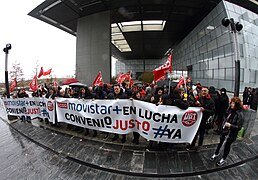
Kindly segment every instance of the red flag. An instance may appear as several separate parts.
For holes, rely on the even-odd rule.
[[[30,89],[32,89],[34,91],[36,91],[38,89],[37,84],[37,80],[36,75],[35,75],[32,81],[32,83],[31,81],[29,85]]]
[[[14,78],[11,84],[10,88],[10,92],[12,92],[14,88],[18,87],[17,86],[17,83],[16,78]]]
[[[155,82],[162,81],[160,80],[165,80],[165,76],[162,76],[155,81]]]
[[[38,79],[39,78],[43,75],[44,71],[43,72],[43,68],[42,66],[38,75]]]
[[[131,78],[131,71],[128,71],[128,72],[124,74],[120,74],[117,78],[117,80],[116,78],[117,83],[122,83],[126,80],[129,80],[130,82]]]
[[[169,71],[170,71],[171,74],[172,70],[172,54],[170,54],[165,63],[161,66],[153,70],[154,77],[154,81],[156,82],[166,75],[166,72]]]
[[[188,83],[190,83],[192,81],[191,77],[188,77],[186,81]]]
[[[131,88],[133,86],[134,82],[131,78],[129,82],[129,87]]]
[[[181,76],[181,77],[176,87],[179,88],[180,86],[185,84],[185,80],[184,76]]]
[[[53,86],[56,87],[57,87],[56,77],[54,78],[54,82]]]
[[[93,83],[93,86],[103,86],[104,82],[103,84],[103,80],[101,72],[99,72]]]
[[[51,71],[52,71],[52,67],[51,69],[47,70],[49,71],[43,72],[43,76],[50,75]]]

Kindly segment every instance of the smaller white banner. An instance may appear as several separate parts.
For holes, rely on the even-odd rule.
[[[44,118],[48,118],[50,122],[54,122],[54,114],[55,104],[54,100],[52,100],[44,98],[32,97],[33,98],[29,98],[3,99],[3,102],[6,109],[6,113],[10,115],[14,115],[26,120],[28,119],[32,119],[37,117]]]

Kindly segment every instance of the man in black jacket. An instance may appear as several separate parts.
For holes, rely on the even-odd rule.
[[[179,108],[183,110],[186,110],[189,106],[187,102],[188,101],[185,101],[183,100],[184,96],[184,90],[180,88],[175,88],[173,94],[172,100],[172,104],[173,106],[177,106]]]
[[[123,92],[124,91],[120,88],[119,84],[115,84],[117,85],[114,85],[114,92],[113,94],[109,94],[108,97],[108,98],[112,98],[111,97],[115,99],[128,99],[128,98],[127,94]],[[112,141],[116,141],[119,137],[118,133],[117,135],[116,133],[112,139]],[[122,137],[122,141],[120,142],[125,143],[126,141],[126,134],[123,134]]]
[[[199,147],[203,145],[204,136],[206,127],[206,122],[210,117],[210,116],[214,115],[215,111],[215,104],[210,95],[209,96],[209,92],[208,88],[204,87],[202,87],[201,93],[201,97],[198,98],[197,104],[201,107],[201,111],[203,114],[199,128],[191,145],[192,146],[194,147],[197,140],[198,135],[199,133],[199,137],[198,146],[196,149],[197,152],[199,152]]]

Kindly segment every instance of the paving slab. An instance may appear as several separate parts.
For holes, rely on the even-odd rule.
[[[249,141],[239,140],[232,144],[232,149],[227,159],[227,163],[221,168],[216,165],[216,161],[212,162],[208,159],[214,152],[217,144],[206,144],[201,148],[200,152],[191,151],[187,151],[182,145],[178,145],[171,149],[165,150],[154,149],[154,151],[146,151],[147,140],[144,144],[143,139],[140,145],[134,145],[129,141],[124,144],[107,140],[109,139],[84,137],[84,135],[74,133],[70,134],[66,129],[50,127],[31,124],[18,121],[15,123],[10,124],[0,121],[0,126],[4,128],[0,133],[0,145],[1,157],[0,171],[5,173],[2,177],[11,179],[21,172],[20,179],[31,179],[35,178],[44,179],[124,179],[148,179],[152,178],[157,179],[171,179],[225,179],[250,179],[250,177],[257,177],[258,163],[258,135],[251,136]],[[211,134],[209,138],[217,139],[219,137]]]

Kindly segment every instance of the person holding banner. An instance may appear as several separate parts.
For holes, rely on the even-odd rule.
[[[156,106],[161,105],[165,102],[163,102],[164,100],[164,88],[162,87],[157,87],[155,91],[154,96],[152,96],[150,100],[151,102],[152,103],[158,105]],[[150,140],[148,145],[146,149],[148,151],[150,151],[153,147],[153,145],[154,141]],[[165,143],[159,142],[158,141],[159,146],[159,150],[163,150],[163,144]]]
[[[199,96],[197,101],[198,102],[196,102],[199,107],[201,107],[201,111],[203,114],[199,128],[197,132],[191,145],[191,147],[193,147],[197,150],[195,151],[198,152],[200,151],[199,146],[200,148],[203,144],[204,137],[206,128],[206,122],[209,118],[210,116],[214,115],[215,111],[215,104],[210,95],[209,96],[209,91],[207,87],[202,87],[201,94],[200,98]],[[197,139],[199,133],[198,147],[197,145],[196,149],[195,146]]]
[[[157,105],[159,105],[163,104],[164,96],[163,98],[164,92],[164,88],[162,87],[157,87],[155,93],[154,92],[154,96],[151,97],[151,103],[153,103]]]
[[[45,98],[49,99],[53,99],[53,100],[57,97],[57,93],[53,87],[50,87],[48,90],[48,92],[45,97]],[[54,123],[50,122],[52,123],[50,123],[52,127],[53,126],[60,127],[60,126],[57,121],[57,117],[55,114]],[[46,123],[47,125],[49,120],[47,119],[46,119]]]
[[[132,98],[136,100],[138,100],[142,101],[143,99],[141,92],[142,91],[135,91],[133,94]],[[133,143],[138,145],[139,143],[140,134],[137,132],[133,132],[133,142],[132,140]]]
[[[225,161],[230,151],[231,145],[236,139],[237,137],[238,132],[242,127],[244,119],[242,103],[239,97],[233,97],[232,100],[231,98],[230,107],[226,114],[224,122],[222,127],[220,130],[220,141],[217,147],[215,152],[210,159],[212,161],[213,161],[219,156],[219,152],[227,136],[227,139],[224,148],[224,152],[222,157],[217,163],[218,166],[223,166],[225,163]]]
[[[172,101],[172,105],[175,106],[176,106],[181,109],[184,110],[188,109],[188,106],[189,108],[188,102],[183,100],[184,98],[184,90],[180,88],[175,88],[173,94]]]
[[[114,87],[114,93],[108,95],[109,98],[111,98],[111,97],[115,99],[128,99],[128,97],[126,93],[124,93],[122,89],[121,89],[119,84],[115,84]],[[124,143],[126,142],[126,134],[124,134],[123,133],[121,142]],[[112,141],[116,141],[119,137],[118,133],[117,135],[116,133],[112,139]]]

